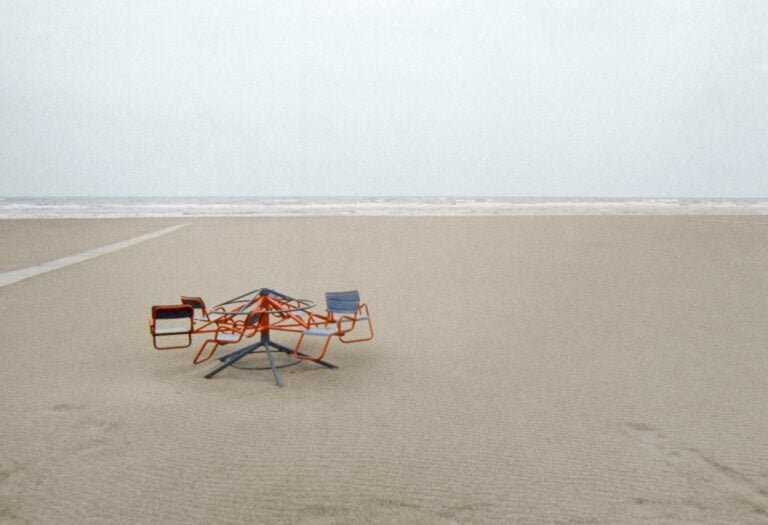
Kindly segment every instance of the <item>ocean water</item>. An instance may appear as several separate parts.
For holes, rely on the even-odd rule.
[[[293,216],[463,216],[552,215],[768,215],[768,199],[695,199],[673,198],[641,199],[583,198],[454,197],[177,197],[0,197],[0,219],[39,218],[95,218]]]

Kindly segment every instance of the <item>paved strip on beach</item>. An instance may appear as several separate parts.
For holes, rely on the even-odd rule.
[[[0,287],[4,287],[40,274],[59,269],[97,257],[121,250],[128,247],[174,232],[188,224],[180,224],[118,242],[103,246],[77,254],[50,261],[42,264],[3,273],[0,273]]]

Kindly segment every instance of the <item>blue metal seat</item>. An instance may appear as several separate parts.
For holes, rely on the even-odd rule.
[[[317,361],[323,359],[333,337],[337,337],[342,343],[352,343],[372,340],[374,332],[367,304],[360,302],[360,296],[358,290],[339,292],[326,292],[326,315],[313,314],[310,319],[310,327],[302,332],[294,350],[294,356],[298,359]],[[319,355],[314,356],[299,352],[305,336],[318,336],[326,338],[321,351]],[[360,321],[368,326],[368,335],[354,338],[350,338],[350,333],[354,331]]]

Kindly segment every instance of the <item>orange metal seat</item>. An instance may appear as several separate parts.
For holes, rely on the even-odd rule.
[[[153,346],[158,350],[163,350],[181,348],[186,348],[191,345],[192,339],[194,309],[188,305],[180,304],[182,305],[156,305],[152,307],[149,329],[153,339]],[[172,344],[169,346],[158,346],[158,338],[169,337],[176,340],[181,339],[182,344]]]

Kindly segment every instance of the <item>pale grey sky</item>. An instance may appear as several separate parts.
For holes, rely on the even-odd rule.
[[[417,1],[202,1],[2,0],[0,8],[0,195],[443,195],[768,197],[768,1],[717,1]]]

